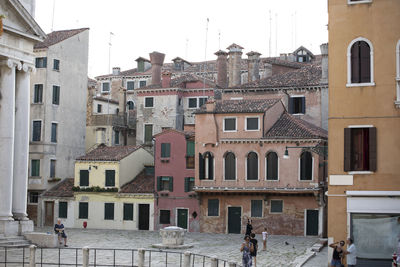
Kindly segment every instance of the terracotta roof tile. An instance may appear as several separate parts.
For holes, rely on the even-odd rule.
[[[74,185],[74,178],[65,178],[57,184],[42,194],[43,197],[73,197],[74,195],[74,193],[72,189]]]
[[[155,184],[155,178],[154,173],[152,174],[146,174],[146,170],[144,170],[138,174],[134,179],[122,186],[119,192],[120,193],[153,193],[155,192],[154,188]]]
[[[141,146],[110,146],[100,145],[100,146],[83,156],[77,158],[78,161],[119,161],[121,160],[135,151],[141,148]]]
[[[64,30],[58,31],[54,31],[48,34],[47,33],[47,38],[42,42],[37,43],[34,45],[34,49],[46,48],[50,46],[60,42],[71,37],[84,31],[90,29],[88,28],[82,28],[78,29]]]
[[[216,85],[214,82],[204,78],[192,73],[185,73],[173,79],[171,79],[170,87],[168,88],[184,88],[184,84],[186,83],[199,81],[200,82],[204,82],[205,80],[205,84],[210,87],[216,87]],[[137,90],[156,89],[160,89],[163,87],[160,85],[149,85],[144,87],[138,88],[135,89]]]
[[[219,100],[215,101],[215,105],[213,113],[263,113],[271,107],[280,101],[280,99],[248,99],[246,100]],[[204,105],[194,113],[198,113],[196,114],[210,113],[206,111],[206,105]]]

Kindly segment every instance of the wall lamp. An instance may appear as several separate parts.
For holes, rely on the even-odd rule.
[[[290,159],[288,149],[297,148],[305,148],[311,150],[316,153],[322,156],[327,157],[327,146],[321,146],[317,144],[316,146],[286,146],[283,158],[286,159]]]
[[[89,170],[90,172],[92,167],[96,169],[97,171],[98,167],[99,166],[93,165],[89,165]]]

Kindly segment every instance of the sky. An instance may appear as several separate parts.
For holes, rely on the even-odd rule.
[[[99,75],[110,73],[110,67],[119,67],[123,70],[137,67],[135,59],[141,56],[149,59],[149,53],[156,51],[166,54],[165,63],[178,56],[192,62],[217,59],[214,53],[220,49],[225,50],[232,42],[244,47],[243,56],[249,51],[257,51],[264,56],[276,56],[282,53],[289,53],[302,45],[309,49],[315,54],[320,54],[319,45],[328,41],[327,25],[328,21],[327,0],[249,0],[245,1],[231,0],[203,0],[199,1],[189,0],[115,0],[111,1],[101,0],[36,0],[35,18],[45,32],[90,27],[88,76],[93,78]]]

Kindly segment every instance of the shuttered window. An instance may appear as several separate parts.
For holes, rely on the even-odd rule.
[[[165,176],[158,176],[157,179],[157,191],[168,191],[172,192],[173,190],[173,177]]]
[[[46,68],[47,66],[47,57],[43,57],[39,58],[36,58],[35,61],[35,67],[38,68]]]
[[[115,185],[115,170],[106,170],[105,174],[106,178],[105,185],[107,187],[114,187]]]
[[[171,148],[171,144],[169,143],[161,143],[161,156],[162,158],[166,158],[170,157]]]
[[[270,201],[271,205],[270,203],[271,206],[270,213],[282,213],[283,211],[283,200],[272,200]]]
[[[371,127],[369,128],[345,128],[344,133],[344,171],[376,171],[377,166],[377,162],[376,127]]]
[[[53,86],[53,93],[52,100],[52,104],[59,105],[60,101],[60,86]]]
[[[258,157],[256,153],[254,152],[250,152],[247,156],[247,180],[258,180]]]
[[[128,221],[133,221],[133,204],[129,203],[124,203],[123,208],[123,220]]]
[[[370,47],[368,43],[364,41],[357,41],[352,45],[351,50],[351,83],[371,83],[371,58]]]
[[[55,178],[56,174],[55,171],[56,173],[56,160],[50,160],[50,178]]]
[[[104,220],[114,220],[114,203],[105,203],[104,208]]]
[[[134,81],[128,81],[127,84],[127,90],[134,90]]]
[[[278,157],[276,153],[274,152],[269,152],[266,156],[267,169],[266,172],[266,179],[269,180],[278,180]]]
[[[159,218],[160,224],[170,224],[170,210],[160,210],[160,220]]]
[[[290,115],[291,114],[305,114],[306,109],[305,105],[306,105],[304,96],[299,96],[297,97],[289,97],[289,102],[288,107]]]
[[[193,177],[185,177],[185,182],[184,186],[185,192],[189,192],[193,191],[195,180],[195,178]]]
[[[42,103],[43,95],[43,84],[35,84],[34,87],[34,96],[33,103]]]
[[[195,167],[195,162],[194,158],[195,154],[195,145],[194,141],[187,141],[187,145],[186,150],[187,148],[186,155],[186,168],[189,169],[194,169]]]
[[[36,177],[40,176],[40,160],[38,159],[32,159],[31,162],[31,175],[32,177]]]
[[[80,202],[79,205],[79,219],[88,219],[88,202]]]
[[[67,218],[68,208],[68,203],[66,202],[59,202],[59,212],[58,217],[61,218]]]
[[[306,151],[307,152],[303,152],[300,157],[300,180],[312,180],[312,167],[313,169],[312,162],[312,155],[311,153]]]
[[[225,156],[225,180],[236,180],[236,159],[234,153],[230,152],[227,152]]]
[[[208,216],[219,216],[219,199],[208,199]]]
[[[41,121],[33,121],[32,137],[32,141],[40,141],[41,139]]]
[[[60,60],[56,59],[54,59],[53,62],[53,70],[55,70],[59,71],[60,69]]]
[[[52,123],[51,126],[51,142],[53,143],[57,143],[57,128],[58,124],[56,123]]]
[[[262,211],[263,203],[262,205],[263,200],[251,200],[251,217],[262,217]]]
[[[149,124],[147,125],[145,125],[144,139],[145,143],[151,143],[152,141],[153,129],[153,125]]]
[[[205,161],[201,153],[199,153],[199,179],[201,180],[205,179]]]
[[[89,171],[87,170],[80,170],[80,186],[89,186]]]

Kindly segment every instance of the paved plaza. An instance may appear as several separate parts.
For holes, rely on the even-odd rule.
[[[67,229],[69,248],[89,246],[91,248],[122,249],[136,249],[140,248],[151,249],[151,245],[155,243],[161,243],[161,237],[157,231],[134,231],[112,230],[72,229]],[[269,266],[273,267],[286,266],[294,266],[295,259],[305,254],[307,249],[313,245],[318,239],[310,237],[272,236],[268,238],[267,251],[262,251],[262,240],[261,235],[256,236],[260,243],[259,248],[259,253],[257,257],[257,266]],[[239,250],[241,244],[243,240],[243,235],[232,234],[187,233],[185,240],[185,244],[193,244],[193,248],[187,250],[193,253],[209,256],[216,256],[217,258],[241,263],[241,254]],[[161,253],[152,253],[152,257],[151,266],[165,266],[165,255]],[[173,261],[179,262],[179,254],[169,254],[169,266],[174,266]],[[104,261],[109,260],[114,256],[105,252],[97,252],[97,258],[104,257]],[[70,257],[72,263],[76,259],[72,254],[75,250],[69,249],[70,255],[64,253],[62,258]],[[124,258],[128,265],[131,256],[120,254],[117,258]],[[40,232],[52,232],[51,228],[35,229]],[[199,257],[194,266],[203,266]],[[55,256],[57,252],[47,254]],[[0,253],[0,257],[4,257],[4,254]],[[175,266],[180,266],[177,262]],[[93,257],[93,253],[89,256]]]

